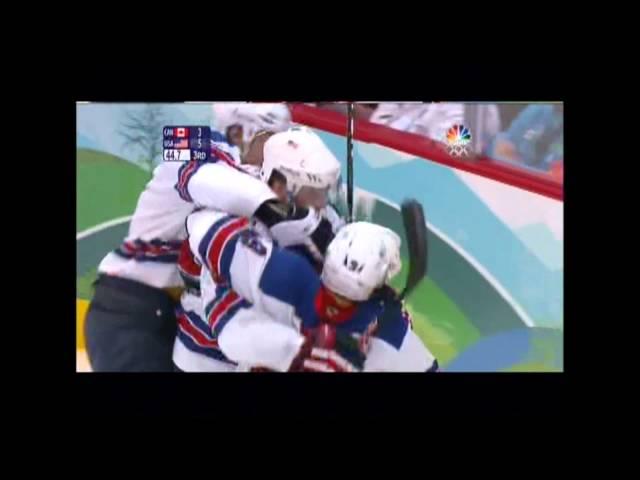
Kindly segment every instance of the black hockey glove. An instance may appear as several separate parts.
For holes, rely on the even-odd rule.
[[[270,200],[261,205],[255,213],[254,216],[268,227],[271,233],[280,246],[285,247],[296,245],[304,245],[316,260],[321,262],[328,246],[334,236],[331,224],[328,220],[324,218],[314,209],[298,208],[293,205],[286,205],[276,201]]]

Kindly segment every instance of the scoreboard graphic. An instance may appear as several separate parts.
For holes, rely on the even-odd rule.
[[[163,128],[163,161],[171,161],[184,162],[194,160],[207,162],[210,156],[211,130],[209,126],[168,126]]]

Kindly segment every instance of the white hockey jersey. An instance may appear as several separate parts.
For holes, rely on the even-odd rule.
[[[97,268],[99,273],[131,279],[158,288],[183,286],[176,265],[181,244],[186,237],[185,220],[195,207],[216,209],[242,216],[251,216],[261,203],[269,199],[276,199],[275,195],[267,185],[247,174],[236,164],[240,162],[229,145],[227,150],[219,143],[213,143],[210,162],[165,162],[156,167],[152,178],[141,195],[130,223],[128,235],[120,246],[105,257]]]
[[[205,320],[204,306],[201,298],[200,285],[201,265],[195,258],[189,247],[188,241],[185,241],[181,250],[178,264],[178,268],[187,288],[182,294],[179,308],[177,312],[178,322],[178,329],[173,352],[173,362],[184,372],[223,372],[234,371],[236,364],[227,359],[219,348],[217,342],[213,338]],[[328,205],[324,213],[326,217],[332,224],[334,233],[345,224],[333,207]],[[250,223],[250,227],[266,238],[271,238],[270,230],[254,218]],[[290,248],[313,262],[312,256],[301,246]],[[210,286],[210,290],[215,290],[215,286]]]
[[[249,227],[248,220],[219,212],[204,210],[191,214],[187,220],[190,247],[197,261],[203,265],[200,284],[205,316],[200,325],[202,334],[224,355],[225,360],[245,365],[257,365],[278,371],[286,371],[304,342],[303,330],[315,328],[322,322],[317,302],[321,289],[320,278],[309,262],[299,255],[278,247]],[[437,368],[437,362],[411,329],[409,317],[402,312],[383,325],[376,325],[383,306],[378,301],[368,301],[359,303],[351,318],[337,326],[338,330],[352,335],[369,348],[364,371],[427,371]],[[369,336],[375,337],[369,342]]]

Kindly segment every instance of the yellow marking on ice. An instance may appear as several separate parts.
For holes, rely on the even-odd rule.
[[[89,304],[89,301],[81,299],[77,299],[76,304],[76,348],[83,351],[86,347],[85,346],[84,327],[85,319]]]

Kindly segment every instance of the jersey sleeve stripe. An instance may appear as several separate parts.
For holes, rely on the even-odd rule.
[[[178,184],[180,188],[184,188],[188,182],[188,180],[191,176],[197,169],[199,165],[199,163],[195,161],[190,161],[181,167],[179,171],[179,179]]]
[[[147,261],[163,263],[176,263],[178,260],[178,253],[180,248],[181,242],[167,241],[163,241],[158,239],[154,239],[150,241],[137,240],[124,242],[113,252],[126,259],[133,259],[137,261]]]
[[[220,148],[212,144],[211,149],[211,154],[214,159],[221,160],[233,167],[237,167],[236,163],[231,155]]]
[[[205,315],[205,318],[208,318],[212,310],[223,298],[226,294],[229,288],[218,284],[216,286],[215,295],[214,299],[209,302],[205,307],[204,311]]]
[[[207,348],[217,348],[218,344],[217,340],[210,338],[194,325],[192,320],[188,317],[186,313],[184,313],[178,316],[178,323],[180,330],[191,338],[199,346]]]
[[[181,166],[178,172],[178,181],[174,187],[182,199],[188,202],[194,202],[188,191],[188,183],[189,181],[201,165],[203,163],[196,161],[190,161]]]
[[[204,320],[193,311],[185,311],[180,305],[176,310],[176,316],[178,320],[178,329],[177,334],[178,338],[188,350],[207,356],[211,358],[233,364],[237,364],[228,359],[219,348],[217,339],[212,338],[211,330]]]
[[[201,259],[205,262],[205,266],[211,271],[211,266],[208,261],[209,248],[211,244],[214,237],[220,229],[227,225],[231,222],[239,218],[231,215],[226,215],[215,222],[209,229],[203,237],[198,246],[198,252]]]
[[[228,322],[240,309],[245,308],[249,308],[252,304],[244,299],[240,299],[239,301],[235,302],[217,319],[215,324],[212,329],[212,331],[214,338],[217,338],[220,333]]]
[[[212,309],[208,316],[208,325],[212,330],[215,326],[216,322],[228,311],[230,307],[242,299],[232,290],[228,290],[227,292],[217,305]]]
[[[239,234],[248,227],[249,223],[248,219],[242,218],[221,230],[217,236],[213,239],[210,259],[211,265],[215,260],[215,271],[218,278],[225,278],[229,279],[229,270],[235,247]]]
[[[209,269],[216,283],[228,283],[228,271],[236,242],[232,241],[240,232],[248,227],[249,223],[248,218],[228,217],[232,220],[222,223],[217,228],[218,222],[211,227],[210,232],[215,229],[212,234],[207,245],[205,258]],[[207,240],[208,234],[203,240]]]
[[[181,271],[193,277],[199,277],[200,275],[201,265],[198,264],[192,252],[191,251],[189,241],[185,240],[182,245],[180,249],[178,266]]]

